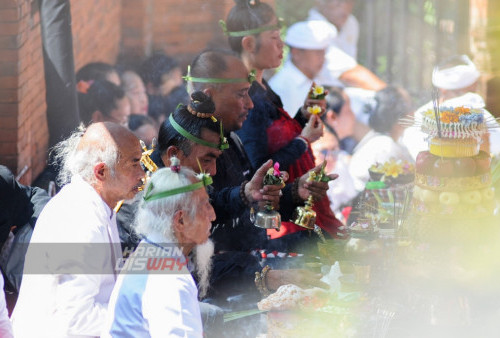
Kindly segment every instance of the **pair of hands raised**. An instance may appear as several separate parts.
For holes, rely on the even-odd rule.
[[[260,202],[265,202],[269,201],[277,210],[279,206],[279,201],[282,194],[281,189],[285,186],[271,185],[262,186],[264,177],[273,164],[272,160],[267,160],[255,173],[251,180],[245,186],[245,195],[251,203]],[[326,196],[326,192],[328,189],[328,182],[320,181],[309,181],[309,172],[299,177],[299,187],[298,192],[300,197],[305,201],[311,194],[315,200],[320,200]],[[339,177],[336,173],[327,175],[330,180],[334,180]],[[282,170],[281,173],[285,182],[288,180],[288,173]],[[317,165],[313,170],[318,175],[321,171],[321,165]]]

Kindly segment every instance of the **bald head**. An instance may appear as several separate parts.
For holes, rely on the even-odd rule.
[[[215,50],[207,50],[200,53],[193,61],[191,67],[191,73],[193,77],[206,78],[223,78],[223,75],[231,69],[231,65],[229,63],[239,62],[244,68],[244,66],[238,55],[234,51],[214,49]],[[193,85],[195,90],[202,90],[209,86],[213,86],[213,83],[197,83],[196,81]]]
[[[107,148],[112,147],[119,155],[124,148],[140,144],[137,137],[129,130],[118,124],[110,122],[101,122],[97,123],[94,123],[89,126],[81,138],[80,142],[78,144],[76,151],[85,151],[88,149],[98,149],[102,151]]]
[[[72,165],[71,171],[72,175],[79,175],[92,186],[107,204],[112,208],[120,200],[133,198],[141,186],[144,175],[140,162],[142,153],[138,139],[131,131],[117,124],[110,122],[101,122],[90,125],[80,139],[69,161]]]

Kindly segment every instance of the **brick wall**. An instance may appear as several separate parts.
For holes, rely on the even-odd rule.
[[[22,179],[22,183],[31,183],[32,178],[43,169],[48,139],[45,115],[45,88],[43,76],[43,64],[40,33],[39,14],[36,9],[31,9],[31,0],[2,0],[0,4],[0,57],[2,61],[0,71],[0,163],[6,165],[17,175],[26,165],[29,169]]]
[[[7,166],[17,175],[26,165],[29,169],[20,181],[25,184],[30,184],[44,168],[47,159],[48,133],[46,118],[45,89],[42,48],[39,11],[37,7],[38,1],[26,0],[1,0],[0,5],[0,163]],[[98,60],[114,63],[119,50],[121,11],[121,0],[86,0],[84,1],[71,1],[71,9],[75,64],[77,69],[89,61]]]
[[[226,40],[218,23],[220,19],[226,19],[228,13],[235,3],[234,0],[191,0],[187,1],[171,0],[154,0],[153,37],[152,45],[154,50],[164,50],[167,54],[174,55],[185,64],[189,64],[193,57],[208,46],[227,46]],[[267,1],[268,3],[274,7],[274,0]]]
[[[76,70],[87,63],[93,61],[101,61],[114,64],[119,52],[121,29],[122,0],[71,0],[71,7],[73,42],[75,65]]]
[[[17,35],[19,23],[17,5],[15,1],[2,1],[0,4],[0,105],[0,153],[2,156],[0,163],[6,165],[10,168],[17,168],[17,104],[18,100],[17,95],[17,68],[18,42]]]

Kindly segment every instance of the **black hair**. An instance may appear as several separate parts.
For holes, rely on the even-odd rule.
[[[154,120],[150,117],[146,115],[134,114],[130,114],[128,122],[128,126],[131,131],[135,131],[139,128],[145,125],[151,125],[156,127]]]
[[[397,123],[399,118],[403,117],[411,111],[411,105],[410,96],[402,87],[389,86],[376,93],[375,98],[376,104],[370,113],[369,122],[370,127],[377,132],[386,134],[390,132],[393,126]]]
[[[116,71],[115,67],[107,63],[101,62],[92,62],[85,65],[78,70],[75,77],[77,82],[82,81],[91,81],[100,80],[102,81],[107,80],[107,75]]]
[[[190,134],[200,139],[203,128],[219,133],[220,129],[219,121],[215,122],[208,118],[201,118],[196,116],[189,111],[187,105],[179,104],[177,109],[171,114],[175,121]],[[160,127],[158,138],[158,151],[163,155],[170,146],[175,146],[181,150],[185,156],[189,156],[193,143],[178,132],[167,118]],[[212,114],[215,112],[215,104],[209,96],[200,91],[196,91],[191,96],[191,100],[189,105],[192,110],[199,113]]]
[[[230,11],[228,15],[226,25],[229,32],[240,31],[244,31],[258,28],[270,22],[276,15],[272,7],[266,3],[262,2],[259,0],[235,0],[236,4]],[[228,41],[231,49],[238,53],[242,53],[242,41],[243,37],[233,37],[229,36]]]
[[[162,76],[168,73],[179,66],[177,60],[163,53],[157,52],[143,62],[140,68],[140,75],[146,85],[151,82],[154,87],[159,87],[162,83]]]
[[[230,56],[238,59],[241,57],[235,52],[230,50],[220,49],[206,49],[196,56],[191,65],[191,76],[202,78],[218,78],[229,69],[227,60]],[[193,82],[193,86],[195,90],[201,90],[212,84]]]
[[[345,103],[345,100],[342,94],[342,89],[337,87],[332,87],[328,89],[328,94],[325,98],[327,107],[327,110],[331,109],[336,115],[339,115],[341,110]]]
[[[96,81],[91,81],[90,86],[85,93],[78,92],[79,113],[81,121],[86,125],[91,124],[92,115],[95,111],[99,111],[105,116],[110,116],[111,111],[117,108],[116,102],[126,96],[122,88],[106,80],[94,80]]]

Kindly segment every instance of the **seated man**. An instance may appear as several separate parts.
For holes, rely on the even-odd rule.
[[[216,217],[205,188],[211,181],[209,174],[197,175],[190,169],[180,167],[178,160],[174,157],[170,168],[159,169],[153,174],[139,205],[136,217],[135,229],[143,238],[136,251],[132,254],[119,277],[110,300],[108,318],[103,337],[164,337],[168,336],[187,337],[203,337],[203,331],[198,300],[198,291],[196,285],[187,268],[188,255],[193,251],[195,268],[199,275],[199,296],[203,297],[207,290],[211,265],[210,261],[213,251],[213,245],[208,238],[211,223]],[[148,268],[151,260],[162,260],[162,272],[151,271],[142,267],[140,275],[133,264],[144,258],[148,260]],[[165,264],[166,260],[175,263]],[[147,253],[154,251],[153,255]]]
[[[217,173],[214,177],[214,190],[211,195],[217,218],[214,224],[211,237],[214,241],[217,253],[214,257],[213,288],[212,296],[219,299],[239,293],[248,294],[257,290],[253,284],[255,273],[261,271],[260,258],[249,254],[251,250],[264,249],[270,245],[265,229],[255,227],[250,219],[250,209],[252,205],[241,192],[246,191],[261,169],[255,171],[247,157],[240,140],[234,131],[240,129],[253,104],[248,94],[250,86],[248,72],[239,57],[232,52],[220,50],[207,50],[198,55],[191,66],[191,75],[186,78],[197,90],[202,90],[213,99],[216,107],[214,116],[223,123],[226,138],[230,146],[217,160]],[[280,212],[285,220],[290,218],[296,205],[294,200],[300,203],[311,194],[316,198],[324,198],[328,185],[323,182],[306,182],[308,175],[304,175],[293,184],[287,185],[283,191],[283,196],[280,200]],[[270,270],[266,276],[266,286],[273,291],[283,284],[293,283],[304,286],[321,285],[314,274],[307,274],[300,270]],[[294,244],[286,239],[279,245]]]
[[[132,198],[142,185],[143,171],[140,165],[141,151],[138,139],[128,130],[114,123],[94,123],[83,133],[79,131],[56,147],[63,160],[63,169],[59,175],[62,182],[71,181],[46,205],[38,220],[29,245],[24,268],[24,275],[17,304],[12,317],[15,337],[38,337],[99,336],[102,331],[110,295],[116,279],[118,263],[122,258],[113,208],[119,200]]]
[[[365,67],[357,63],[356,56],[357,32],[349,40],[356,40],[347,42],[345,38],[350,34],[346,34],[345,29],[351,27],[353,22],[354,17],[349,13],[352,9],[353,0],[315,0],[315,7],[310,11],[308,20],[321,20],[331,25],[334,30],[338,32],[337,37],[331,41],[326,54],[326,61],[320,73],[317,78],[317,83],[328,86],[345,86],[356,87],[371,90],[379,90],[385,87],[385,83],[371,71]],[[341,9],[344,13],[338,13]],[[346,21],[346,13],[349,17]]]

